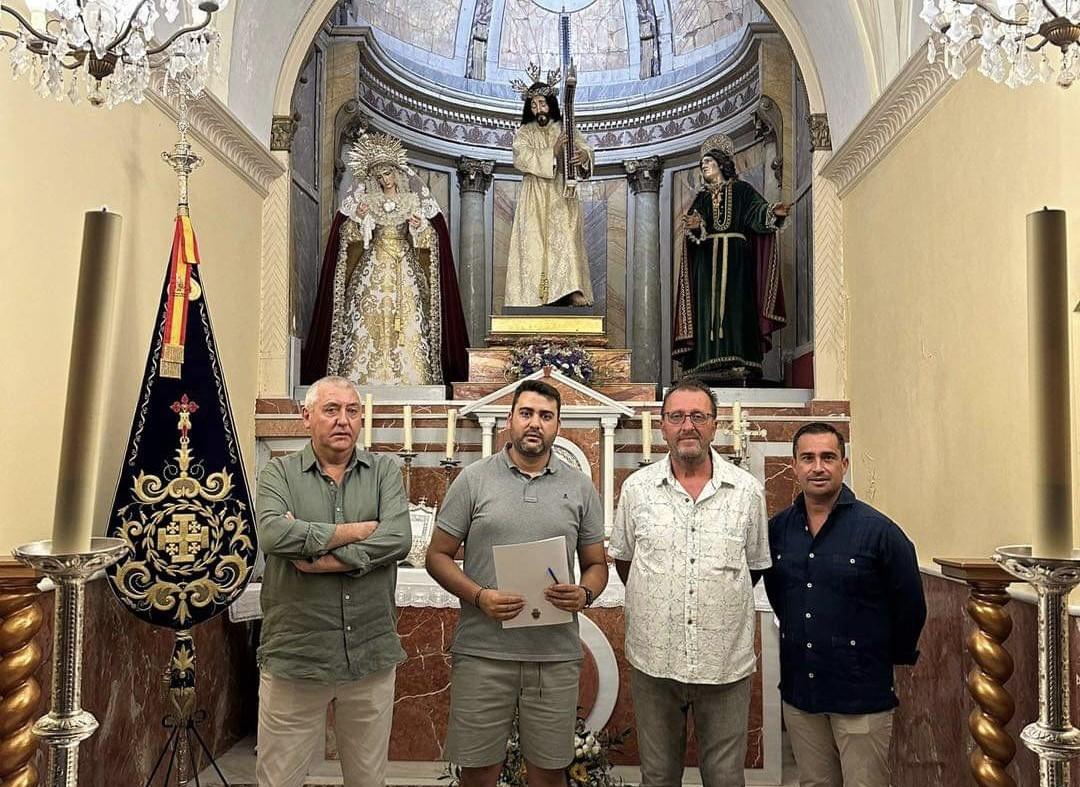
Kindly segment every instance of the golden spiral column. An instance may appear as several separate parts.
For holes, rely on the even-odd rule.
[[[946,576],[963,580],[970,588],[965,610],[975,625],[967,637],[966,646],[974,664],[967,678],[967,687],[976,705],[969,716],[968,727],[977,747],[970,755],[969,762],[973,778],[980,787],[1015,787],[1015,780],[1005,771],[1016,754],[1016,744],[1005,728],[1015,712],[1015,700],[1004,686],[1014,671],[1013,659],[1002,645],[1012,632],[1012,618],[1006,607],[1010,599],[1006,589],[1015,579],[990,560],[947,560],[935,558]]]
[[[30,729],[39,714],[42,696],[41,687],[35,675],[43,660],[41,649],[34,639],[43,624],[43,611],[39,602],[41,594],[36,587],[38,579],[29,569],[0,561],[0,787],[37,787],[39,778],[36,762],[38,742]]]

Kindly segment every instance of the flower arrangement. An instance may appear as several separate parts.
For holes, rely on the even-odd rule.
[[[515,345],[505,369],[505,375],[509,381],[519,379],[549,366],[563,374],[584,383],[588,383],[595,375],[596,371],[594,363],[588,352],[578,345],[562,340],[548,340],[540,342],[525,342]]]
[[[574,758],[566,770],[569,787],[616,787],[623,784],[622,778],[612,774],[613,766],[609,759],[610,752],[619,750],[629,734],[629,729],[616,733],[605,731],[595,732],[586,728],[584,720],[579,717],[576,722],[574,741]],[[512,733],[507,743],[507,754],[496,787],[528,787],[525,759],[521,751],[518,725],[515,717]],[[460,770],[455,766],[449,764],[444,778],[449,780],[449,787],[458,787]]]

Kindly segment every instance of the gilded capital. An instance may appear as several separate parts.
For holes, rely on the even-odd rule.
[[[494,161],[473,159],[468,157],[460,157],[457,167],[459,189],[461,194],[472,192],[482,194],[486,193],[491,184],[494,165]]]
[[[811,150],[832,150],[831,138],[827,115],[824,113],[813,113],[808,116],[811,146]]]
[[[636,194],[644,192],[658,193],[660,187],[662,171],[661,158],[653,156],[640,159],[626,160],[622,162],[632,193]]]
[[[298,126],[299,118],[298,113],[291,116],[274,116],[272,120],[270,146],[271,151],[289,151]]]

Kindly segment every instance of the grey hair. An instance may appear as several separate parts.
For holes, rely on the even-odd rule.
[[[339,376],[325,376],[312,383],[307,389],[303,405],[306,410],[311,410],[314,406],[318,399],[319,393],[322,387],[327,386],[345,388],[350,388],[360,399],[360,393],[358,388],[354,382],[346,378]]]

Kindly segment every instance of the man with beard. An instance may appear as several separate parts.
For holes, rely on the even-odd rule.
[[[563,536],[566,541],[566,565],[557,567],[559,576],[571,576],[575,551],[580,564],[580,584],[554,583],[544,593],[556,608],[575,614],[588,607],[607,585],[602,506],[590,478],[553,455],[551,448],[559,429],[561,398],[556,388],[539,380],[525,380],[514,392],[509,420],[510,443],[499,453],[465,467],[447,492],[427,554],[426,567],[437,583],[461,599],[461,612],[453,642],[451,701],[446,758],[461,767],[461,787],[493,787],[497,783],[516,712],[529,784],[535,787],[565,787],[564,770],[574,758],[573,742],[582,654],[576,614],[570,623],[537,627],[503,628],[502,623],[523,613],[523,597],[497,589],[493,547]],[[462,568],[453,560],[461,542],[466,542]]]
[[[801,492],[793,504],[770,520],[769,535],[775,566],[765,574],[766,590],[780,624],[781,693],[784,718],[803,787],[887,787],[890,783],[889,753],[894,709],[899,704],[894,688],[894,664],[916,664],[918,640],[926,618],[926,606],[914,546],[898,526],[869,505],[858,500],[843,482],[848,466],[843,437],[831,424],[818,422],[803,425],[793,437],[794,472]]]
[[[524,101],[522,123],[513,140],[514,167],[524,174],[518,195],[511,233],[504,299],[505,306],[541,306],[547,304],[590,306],[593,297],[584,238],[582,205],[577,193],[565,195],[562,157],[567,138],[562,129],[562,119],[556,94],[557,73],[549,72],[548,83],[538,81],[539,69],[531,64],[528,73],[535,80],[527,89],[522,81],[514,82]],[[576,166],[579,177],[588,177],[592,170],[592,152],[580,133],[575,132],[572,164]]]
[[[662,432],[670,450],[665,458],[632,474],[623,485],[609,547],[619,576],[625,584],[626,654],[631,666],[631,688],[636,715],[642,785],[667,786],[682,784],[688,711],[693,713],[702,783],[715,787],[743,786],[751,678],[757,664],[754,649],[755,609],[752,585],[757,573],[770,565],[764,488],[751,474],[724,460],[710,447],[716,430],[716,400],[712,390],[693,379],[679,382],[665,396],[661,412]]]

